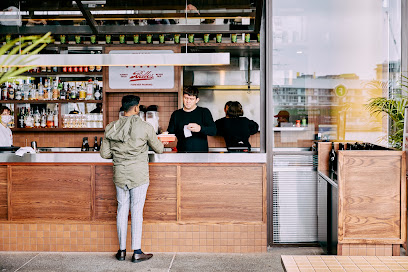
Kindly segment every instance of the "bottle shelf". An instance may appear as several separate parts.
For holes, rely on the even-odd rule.
[[[56,104],[56,103],[60,104],[69,103],[103,103],[103,100],[0,100],[0,104],[54,104],[52,103]]]
[[[11,128],[12,132],[77,132],[104,132],[104,128]]]

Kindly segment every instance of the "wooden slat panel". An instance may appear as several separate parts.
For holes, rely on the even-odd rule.
[[[36,219],[53,220],[90,220],[91,187],[90,183],[91,179],[90,166],[77,165],[65,166],[29,165],[31,166],[12,166],[11,182],[12,182],[11,202],[12,208],[12,220]]]
[[[401,168],[402,164],[401,157],[402,153],[394,151],[371,151],[361,152],[348,151],[344,152],[339,152],[339,223],[339,242],[348,243],[380,243],[393,244],[402,243],[401,223]]]
[[[7,187],[7,166],[0,166],[0,220],[7,220],[8,216],[7,210],[8,208]]]
[[[258,221],[262,222],[263,216],[263,170],[262,166],[243,166],[239,167],[233,166],[183,166],[181,168],[181,215],[182,221],[210,221],[225,222],[229,221],[250,222]]]
[[[168,166],[150,165],[150,184],[148,189],[144,211],[144,221],[176,221],[176,196],[177,192],[176,183],[176,166]],[[113,166],[96,166],[95,205],[95,219],[100,220],[116,220],[116,211],[117,207],[116,196],[116,190],[113,181]]]
[[[95,168],[95,220],[105,220],[112,221],[116,220],[117,205],[116,196],[116,190],[113,181],[113,166],[109,165],[105,165],[101,166],[97,165]]]
[[[177,166],[168,166],[150,165],[150,184],[148,189],[144,211],[144,220],[149,221],[149,220],[156,221],[177,221]]]

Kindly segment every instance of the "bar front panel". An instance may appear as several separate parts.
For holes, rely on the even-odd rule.
[[[7,188],[8,190],[7,181],[7,166],[0,166],[0,220],[2,220],[7,219],[8,215],[7,209],[8,205]]]
[[[11,207],[9,207],[10,216],[12,221],[25,220],[78,220],[83,221],[90,220],[91,208],[91,166],[72,165],[74,166],[67,165],[63,166],[55,165],[51,166],[47,165],[27,165],[23,166],[11,166],[11,190],[10,194],[11,200]]]

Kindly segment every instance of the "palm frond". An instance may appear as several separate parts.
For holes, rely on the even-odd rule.
[[[371,115],[387,114],[391,121],[390,128],[390,133],[388,137],[388,143],[393,147],[397,149],[401,149],[403,140],[404,117],[405,109],[408,105],[408,96],[401,93],[402,94],[397,94],[392,98],[380,97],[376,97],[369,100],[365,107],[369,111]],[[408,78],[404,76],[401,76],[400,82],[400,86],[405,92],[408,87]],[[379,86],[376,82],[370,85],[366,85],[372,87]]]
[[[0,63],[0,67],[9,67],[6,72],[0,72],[0,84],[1,84],[15,78],[21,74],[35,67],[28,64],[34,60],[33,56],[39,53],[45,46],[52,41],[50,32],[42,36],[27,36],[18,38],[11,41],[0,47],[0,56],[7,56],[4,58],[2,58],[2,62]],[[20,66],[10,66],[15,64]]]

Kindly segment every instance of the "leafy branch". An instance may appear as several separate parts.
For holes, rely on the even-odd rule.
[[[21,74],[25,72],[36,67],[28,64],[35,59],[31,58],[31,57],[37,54],[52,41],[51,32],[49,32],[43,36],[25,36],[14,39],[4,45],[0,49],[0,56],[2,60],[0,67],[8,67],[7,71],[3,72],[4,68],[0,73],[0,85],[10,80],[10,78],[14,78]],[[5,56],[4,58],[1,56]]]
[[[366,108],[370,113],[372,115],[387,114],[391,122],[390,123],[391,127],[390,129],[390,133],[388,137],[388,141],[391,146],[397,149],[402,149],[403,139],[404,119],[405,107],[408,106],[408,96],[406,95],[406,91],[404,91],[404,94],[396,94],[393,98],[379,97],[374,98],[370,99],[368,105],[367,103]],[[403,88],[408,89],[408,78],[404,76],[401,76],[400,85]],[[388,83],[386,86],[382,84],[373,83],[372,87],[376,86],[380,88],[386,87],[388,90]]]

